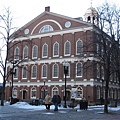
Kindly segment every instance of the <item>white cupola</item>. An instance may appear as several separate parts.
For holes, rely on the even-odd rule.
[[[97,26],[99,25],[99,17],[98,13],[96,9],[92,7],[91,7],[87,9],[84,16],[86,22],[92,23],[93,24]]]

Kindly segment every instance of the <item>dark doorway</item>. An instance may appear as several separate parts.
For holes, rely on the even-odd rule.
[[[23,90],[23,99],[27,99],[27,94],[26,90]]]

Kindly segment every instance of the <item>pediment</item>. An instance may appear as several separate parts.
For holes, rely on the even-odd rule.
[[[17,33],[18,38],[20,35],[21,37],[24,36],[34,35],[38,34],[42,34],[50,32],[65,30],[70,29],[74,29],[76,27],[90,26],[91,24],[77,19],[69,17],[54,13],[45,11],[44,13],[43,11],[43,13],[39,15],[35,18],[29,22],[19,29],[16,33],[13,34],[15,35]],[[50,27],[52,30],[46,30],[46,32],[41,32],[41,29],[43,29],[43,27],[47,27],[45,28],[48,29]]]

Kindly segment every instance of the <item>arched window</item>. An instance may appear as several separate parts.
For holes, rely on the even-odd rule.
[[[58,69],[58,64],[54,64],[53,67],[53,76],[54,78],[58,78],[58,72],[59,74]]]
[[[52,95],[60,94],[59,93],[58,88],[56,87],[55,86],[52,90]]]
[[[79,55],[83,53],[83,42],[80,40],[79,39],[76,43],[76,54]]]
[[[46,44],[44,44],[42,48],[42,56],[43,58],[48,56],[48,45]]]
[[[12,97],[15,98],[17,98],[17,89],[15,88],[13,88],[13,93]]]
[[[100,55],[100,45],[98,44],[96,44],[96,54],[99,55]]]
[[[100,87],[97,87],[97,99],[100,99]]]
[[[100,78],[100,66],[101,65],[97,64],[97,72],[96,70],[97,74],[97,78]]]
[[[44,64],[42,67],[42,77],[45,78],[47,77],[47,65]]]
[[[38,56],[38,46],[36,45],[34,45],[32,49],[32,58],[37,58]]]
[[[31,98],[36,98],[36,88],[32,88],[31,91]]]
[[[28,47],[26,45],[23,50],[23,59],[27,59],[28,57]]]
[[[43,26],[40,30],[40,33],[48,32],[53,31],[53,30],[52,26],[48,25]]]
[[[22,78],[25,79],[27,78],[27,67],[25,65],[22,70]]]
[[[19,58],[19,48],[17,48],[19,47],[15,48],[14,53],[14,59],[18,60]]]
[[[18,78],[18,67],[15,67],[14,70],[15,71],[14,78]]]
[[[101,70],[101,78],[104,79],[104,69],[102,65]]]
[[[37,77],[37,66],[35,65],[33,66],[32,67],[32,76],[30,77],[35,78]]]
[[[70,55],[70,52],[71,46],[69,41],[67,41],[67,43],[66,41],[64,45],[65,49],[64,47],[64,52],[65,56]]]
[[[76,77],[82,77],[83,73],[83,66],[81,62],[78,62],[76,65]]]
[[[91,17],[89,15],[88,18],[87,22],[91,22]]]
[[[54,43],[53,48],[53,56],[58,56],[59,54],[59,45],[56,41],[56,43]]]

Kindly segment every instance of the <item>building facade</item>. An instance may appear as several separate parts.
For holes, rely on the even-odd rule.
[[[72,18],[54,13],[50,12],[50,7],[46,7],[44,12],[28,23],[21,28],[13,34],[14,38],[9,44],[10,49],[9,53],[9,57],[7,65],[7,70],[9,73],[10,69],[11,61],[15,61],[14,66],[15,73],[13,77],[13,89],[12,96],[15,98],[19,98],[20,100],[24,100],[40,98],[44,99],[45,95],[48,91],[52,97],[56,92],[61,96],[62,100],[64,99],[65,91],[65,80],[63,63],[64,61],[68,62],[68,72],[66,80],[66,96],[67,100],[71,100],[71,90],[76,87],[78,97],[82,99],[84,95],[84,97],[90,101],[88,102],[95,103],[102,95],[104,98],[104,87],[105,83],[104,82],[102,69],[98,77],[97,65],[92,65],[95,60],[92,50],[97,50],[97,46],[88,47],[90,43],[92,43],[96,37],[95,37],[98,33],[98,29],[94,25],[98,26],[98,15],[96,10],[92,7],[87,10],[85,14],[85,22],[80,18]],[[116,80],[114,84],[110,84],[111,90],[110,94],[115,100],[120,96],[118,94],[120,93],[118,83]],[[6,83],[6,92],[5,98],[7,101],[10,97],[10,88],[12,85],[12,76],[9,76],[8,80]]]

